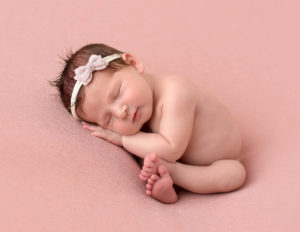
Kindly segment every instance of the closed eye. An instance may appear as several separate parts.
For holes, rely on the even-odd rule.
[[[106,128],[110,123],[112,116],[110,113],[106,118],[105,124]]]
[[[116,92],[114,99],[115,97],[115,99],[118,98],[121,92],[122,83],[121,83],[117,91]]]

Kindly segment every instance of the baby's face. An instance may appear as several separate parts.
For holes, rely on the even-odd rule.
[[[81,91],[83,91],[83,99],[81,109],[76,111],[80,118],[88,122],[97,124],[102,127],[118,133],[122,135],[128,135],[137,133],[143,125],[146,122],[150,119],[152,114],[153,94],[150,87],[142,75],[137,70],[130,66],[120,70],[114,71],[107,69],[94,72],[92,81],[86,86],[82,87]]]

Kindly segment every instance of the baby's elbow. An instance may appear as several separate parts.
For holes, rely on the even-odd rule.
[[[170,162],[174,163],[181,158],[184,153],[186,149],[187,148],[181,145],[183,144],[177,143],[168,142],[168,145],[164,147],[163,151],[161,151],[165,154],[163,156],[165,160]]]
[[[180,150],[182,149],[176,148],[174,147],[170,153],[169,160],[167,161],[174,163],[181,158],[184,152],[182,151]]]

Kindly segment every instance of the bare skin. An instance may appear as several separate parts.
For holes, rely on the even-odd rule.
[[[144,68],[141,62],[126,52],[121,58],[131,66],[113,74],[111,71],[98,71],[90,84],[83,88],[82,92],[84,97],[81,110],[76,113],[85,121],[91,123],[84,123],[83,127],[91,132],[95,136],[102,138],[124,148],[144,160],[143,167],[139,177],[146,182],[146,193],[159,201],[166,203],[174,203],[178,200],[173,184],[195,193],[204,193],[227,192],[235,190],[242,186],[246,178],[246,171],[243,165],[239,160],[242,146],[241,137],[237,126],[228,110],[215,98],[190,82],[185,78],[172,75],[152,75],[144,73]],[[117,92],[120,85],[120,96],[112,99],[106,97],[110,89]]]
[[[153,174],[149,179],[148,177],[146,188],[146,194],[162,202],[167,203],[172,203],[176,202],[178,198],[175,190],[173,187],[173,181],[169,174],[167,169],[164,165],[160,165],[158,168],[158,174]]]

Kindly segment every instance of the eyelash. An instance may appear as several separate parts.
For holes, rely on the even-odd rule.
[[[122,82],[120,86],[120,87],[117,93],[114,98],[114,99],[118,98],[121,92]],[[106,126],[109,125],[112,118],[112,117],[111,113],[108,117],[108,119],[106,125]]]
[[[119,89],[115,97],[116,100],[117,96],[118,98],[121,92],[121,90],[122,84],[121,84]]]
[[[109,125],[111,120],[112,116],[113,115],[109,114],[108,119],[106,125],[106,126]]]

